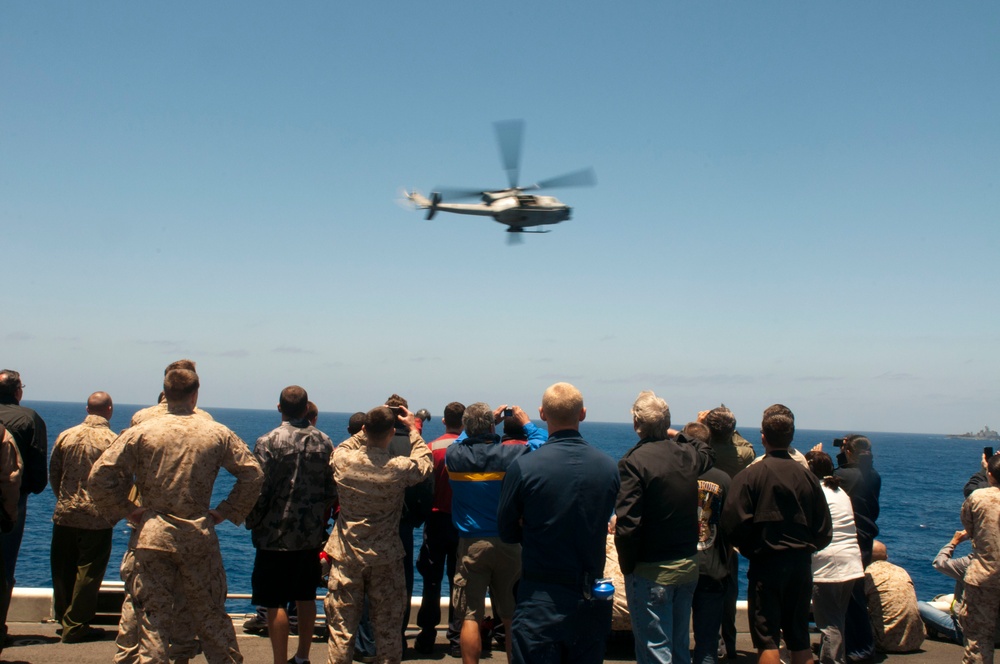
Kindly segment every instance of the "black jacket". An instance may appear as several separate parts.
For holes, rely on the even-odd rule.
[[[641,440],[623,456],[618,465],[621,483],[616,506],[617,523],[615,537],[621,569],[624,574],[631,574],[638,562],[662,562],[696,556],[699,536],[698,513],[698,477],[712,466],[716,455],[710,446],[697,440],[689,440],[680,433],[676,440]]]
[[[29,493],[38,494],[45,490],[48,485],[47,454],[48,445],[46,425],[40,416],[32,409],[12,403],[2,403],[0,407],[0,422],[13,436],[24,463],[20,493],[24,495]]]
[[[842,479],[844,489],[851,499],[859,543],[863,551],[871,551],[873,540],[878,536],[879,530],[876,522],[879,515],[879,501],[881,486],[881,477],[872,465],[872,456],[862,454],[857,462],[843,465],[837,468],[834,474]]]
[[[734,477],[723,511],[722,526],[732,545],[753,562],[755,558],[786,554],[808,555],[827,546],[832,538],[832,523],[829,508],[819,481],[812,473],[790,457],[787,451],[771,451],[758,462],[749,466]]]
[[[408,487],[405,491],[403,509],[400,523],[407,526],[418,527],[423,524],[429,515],[433,506],[434,490],[434,478],[433,474],[419,484]],[[409,430],[402,426],[397,426],[393,438],[390,442],[388,449],[391,456],[409,456],[411,448]]]

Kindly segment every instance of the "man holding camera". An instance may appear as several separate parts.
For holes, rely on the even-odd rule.
[[[402,633],[399,626],[404,622],[405,584],[401,561],[404,557],[404,547],[397,532],[406,488],[417,485],[431,476],[433,469],[432,454],[417,431],[414,417],[405,406],[390,407],[380,406],[367,413],[363,431],[338,445],[332,458],[340,505],[336,523],[324,549],[332,565],[324,605],[329,625],[328,662],[351,662],[356,631],[362,615],[364,596],[368,595],[379,660],[386,662],[400,662],[402,657]],[[407,429],[411,448],[406,456],[392,454],[389,449],[399,422]]]
[[[520,407],[490,409],[487,404],[479,402],[466,407],[462,422],[467,437],[449,446],[444,458],[452,488],[452,519],[459,533],[456,569],[452,601],[455,610],[462,618],[460,641],[463,664],[477,663],[482,649],[480,625],[485,616],[485,598],[488,587],[494,610],[509,634],[514,605],[513,588],[521,573],[521,545],[501,541],[498,533],[497,515],[501,486],[509,466],[522,455],[538,448],[547,438],[546,432],[534,425]],[[528,445],[502,445],[500,437],[495,431],[495,425],[508,414],[524,429],[528,438]],[[510,658],[511,641],[510,637],[506,641],[507,654]]]
[[[872,561],[873,543],[879,532],[876,522],[879,515],[879,501],[881,485],[880,475],[874,470],[870,439],[862,435],[851,434],[834,441],[834,445],[842,449],[837,456],[838,466],[834,474],[842,479],[844,489],[851,500],[863,564],[866,568]],[[864,579],[859,579],[855,584],[845,621],[845,643],[848,662],[874,661],[875,643],[872,631],[865,588]]]

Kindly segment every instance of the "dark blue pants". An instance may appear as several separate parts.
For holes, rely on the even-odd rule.
[[[864,578],[856,579],[845,619],[845,628],[844,632],[846,656],[850,659],[863,659],[873,657],[875,653],[875,645],[870,620]],[[871,562],[871,542],[859,541],[862,548],[862,562],[866,568]]]
[[[5,586],[0,593],[0,641],[6,638],[7,630],[6,621],[15,582],[15,568],[24,532],[26,517],[26,509],[28,494],[24,493],[20,496],[18,504],[18,517],[12,532],[0,534],[0,555],[2,555],[4,583]]]
[[[521,579],[511,630],[513,663],[518,664],[556,664],[561,663],[586,664],[603,662],[607,638],[611,628],[612,601],[606,600],[585,600],[580,592],[567,587],[528,581]]]
[[[455,576],[458,532],[452,522],[451,513],[433,512],[423,527],[423,540],[416,566],[423,579],[423,591],[421,603],[417,618],[417,623],[421,630],[417,640],[427,647],[432,646],[436,637],[436,627],[441,618],[440,606],[443,577],[446,571],[450,590]],[[457,621],[449,598],[447,639],[451,645],[458,645],[461,626],[461,616]]]
[[[692,608],[692,618],[695,644],[692,659],[692,664],[716,664],[718,660],[718,651],[719,637],[728,585],[727,580],[719,581],[702,575],[695,590]],[[736,653],[735,648],[730,652]]]
[[[404,576],[406,588],[406,594],[401,629],[403,636],[404,651],[406,646],[405,634],[409,619],[413,591],[414,579],[414,534],[415,526],[409,523],[400,522],[399,533],[404,551],[403,565],[404,567]]]

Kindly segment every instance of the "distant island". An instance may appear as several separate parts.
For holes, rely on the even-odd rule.
[[[952,434],[947,436],[947,438],[981,440],[1000,440],[1000,433],[991,429],[985,425],[983,429],[976,433],[969,432],[962,434]]]

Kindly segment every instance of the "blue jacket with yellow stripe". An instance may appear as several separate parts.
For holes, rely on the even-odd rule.
[[[471,538],[488,537],[498,537],[497,511],[502,483],[507,469],[514,460],[542,445],[548,439],[546,431],[529,422],[524,428],[527,438],[527,444],[501,444],[499,435],[491,433],[457,440],[448,447],[445,457],[446,466],[452,490],[452,520],[461,537]]]

